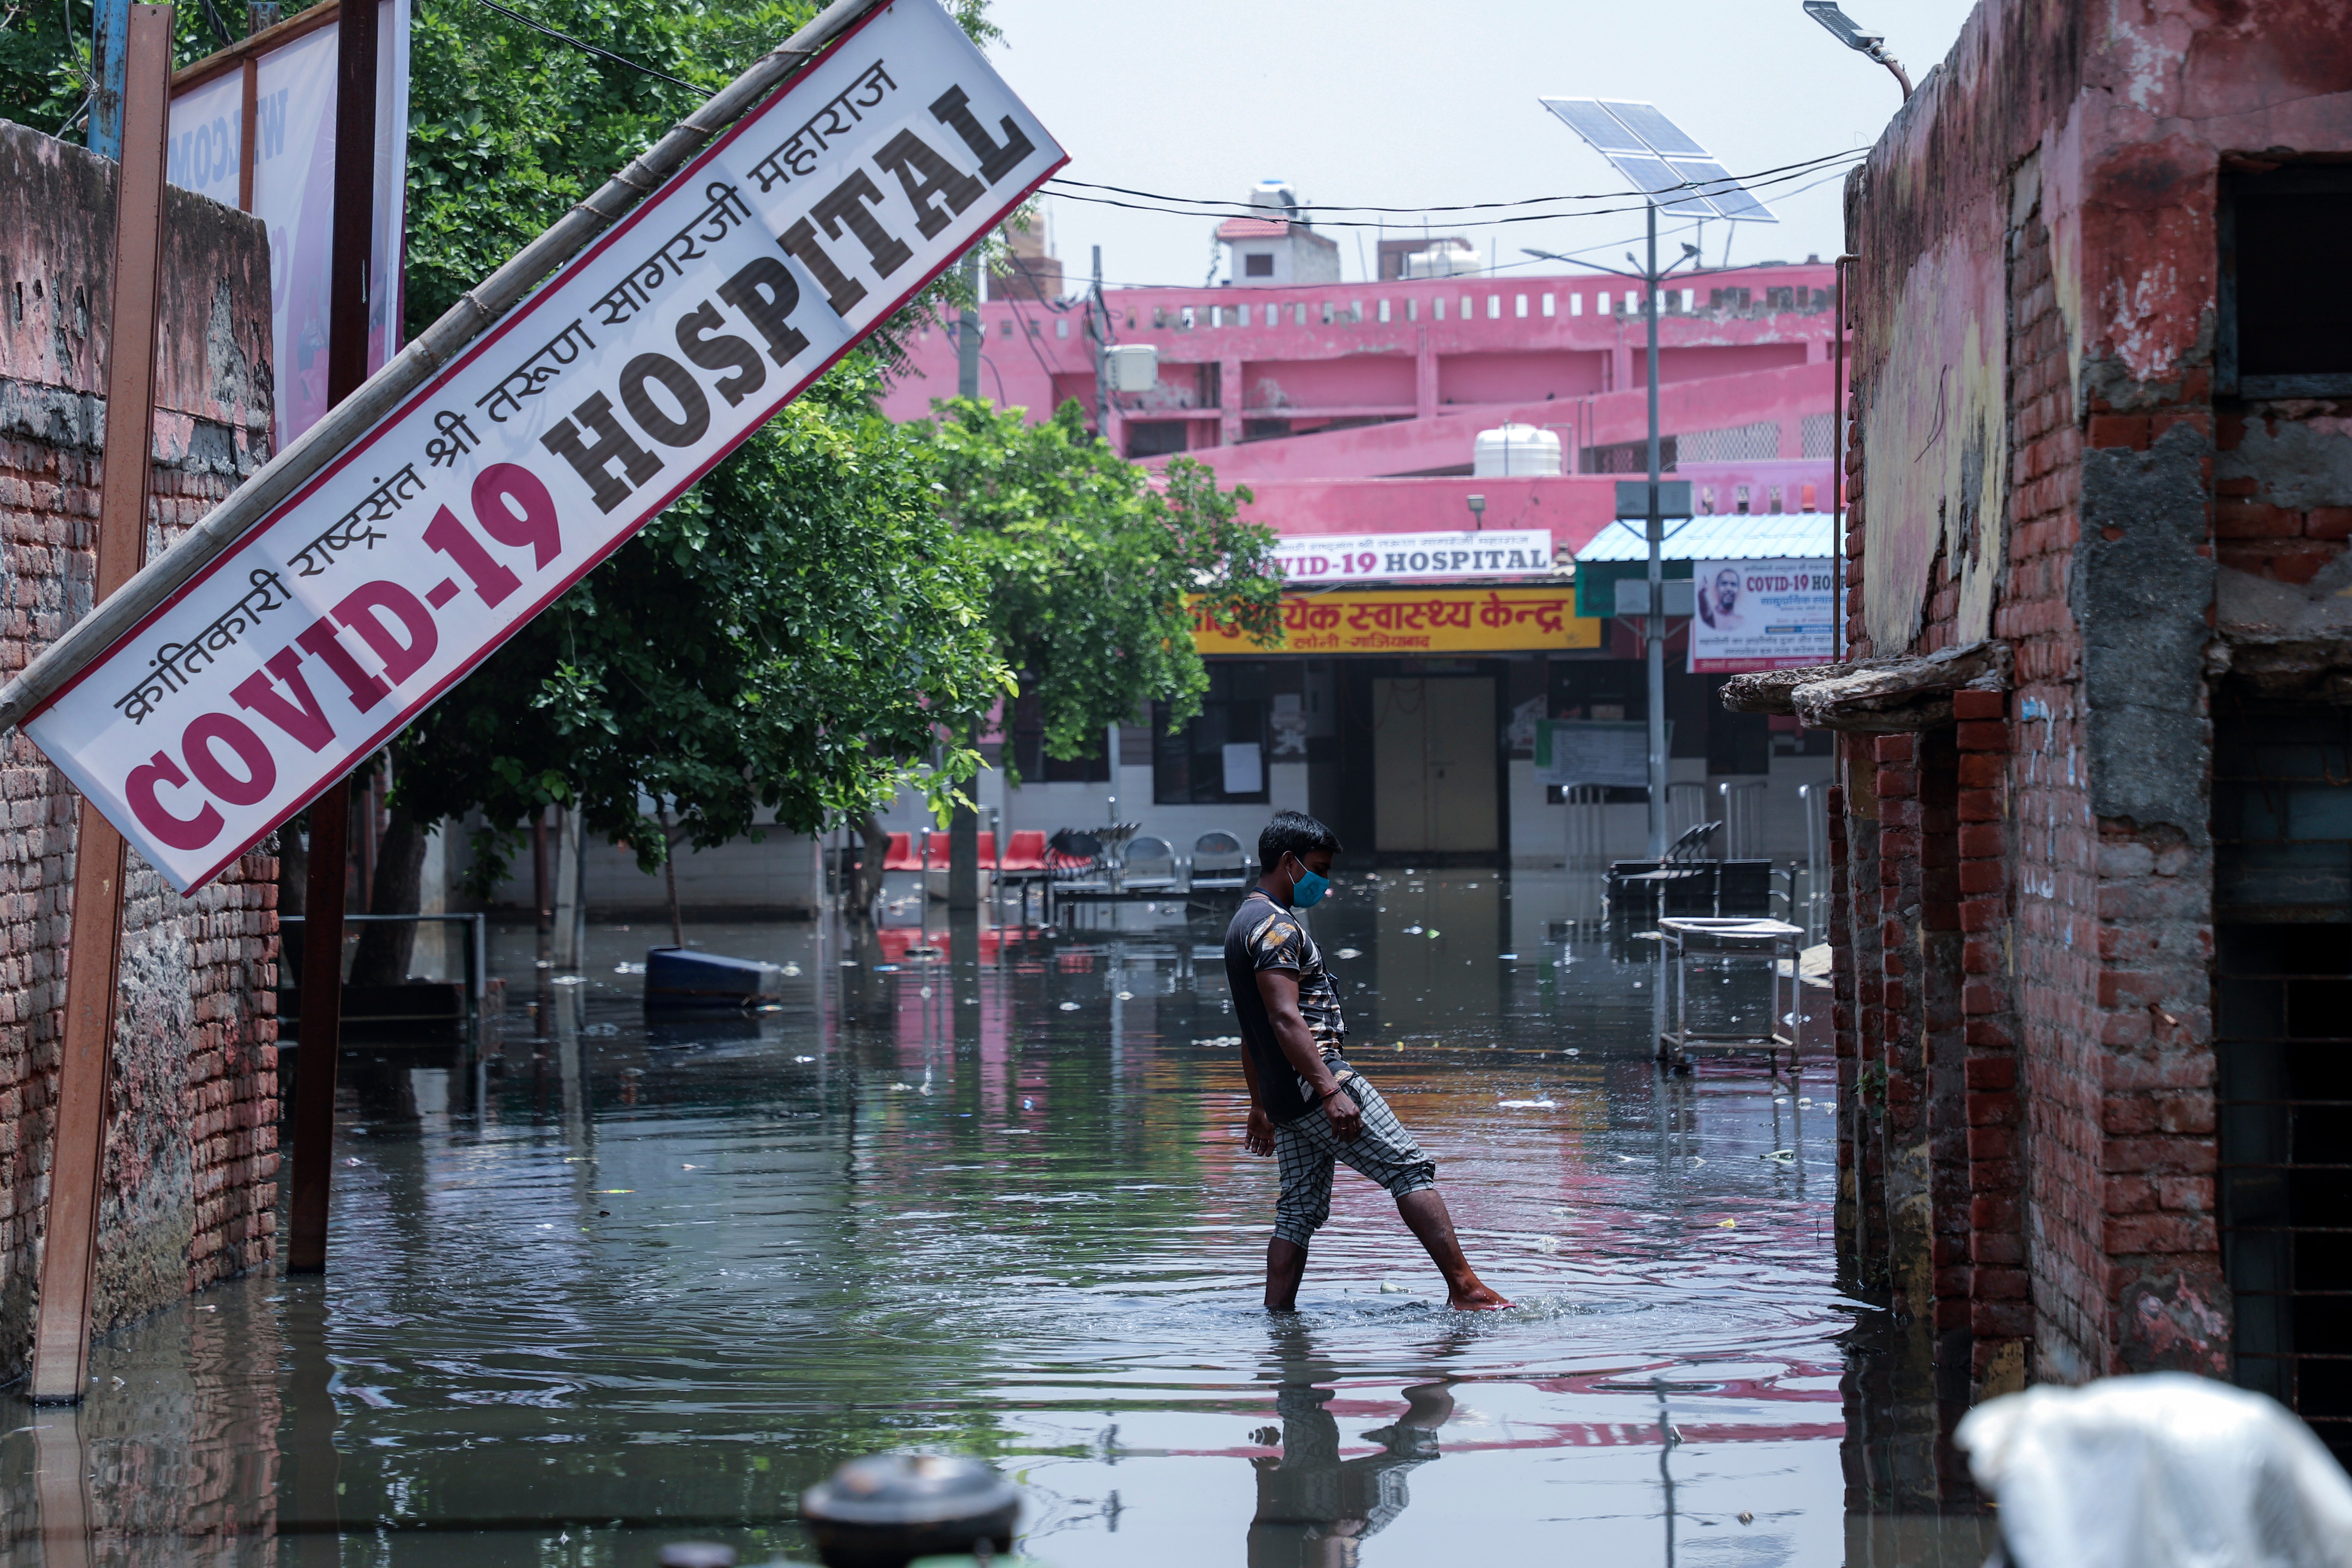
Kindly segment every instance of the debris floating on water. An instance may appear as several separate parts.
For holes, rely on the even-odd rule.
[[[1065,1001],[1059,1005],[1059,1010],[1066,1012],[1072,1012],[1079,1010],[1081,1005],[1071,1001]]]
[[[1508,1109],[1556,1109],[1556,1102],[1548,1098],[1539,1100],[1504,1100],[1497,1102],[1498,1108]]]
[[[1792,1163],[1796,1157],[1794,1149],[1779,1149],[1757,1156],[1764,1160],[1786,1163]]]
[[[1360,950],[1350,947],[1345,947],[1336,951],[1335,956],[1343,960],[1349,960],[1361,956]]]
[[[1406,1288],[1392,1281],[1383,1279],[1380,1287],[1380,1292],[1383,1294],[1401,1294],[1407,1293]]]

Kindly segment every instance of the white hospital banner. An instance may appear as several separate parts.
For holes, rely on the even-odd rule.
[[[249,210],[266,224],[270,249],[277,446],[281,450],[328,410],[327,359],[338,44],[333,5],[303,15],[318,21],[247,59],[225,59],[220,72],[175,93],[171,103],[167,147],[167,179],[232,206],[244,206],[245,138],[253,136]],[[410,48],[410,0],[378,0],[379,48],[369,304],[369,371],[378,370],[396,353],[401,342],[404,216]],[[249,126],[246,93],[247,72],[254,77]]]
[[[1701,562],[1694,563],[1694,616],[1689,624],[1689,673],[1734,673],[1800,667],[1831,661],[1833,656],[1832,627],[1834,613],[1832,562],[1825,558]]]
[[[1552,571],[1551,535],[1547,529],[1373,534],[1290,536],[1279,539],[1273,553],[1286,578],[1294,584],[1329,583],[1374,579],[1454,579],[1522,576]]]
[[[900,0],[868,15],[819,61],[704,152],[49,699],[25,728],[168,881],[184,892],[202,885],[407,723],[691,484],[1024,201],[1066,156],[935,0]]]

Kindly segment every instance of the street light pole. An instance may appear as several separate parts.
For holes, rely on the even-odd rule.
[[[1648,608],[1646,626],[1649,858],[1662,860],[1667,848],[1667,799],[1670,769],[1665,710],[1664,661],[1665,616],[1662,570],[1664,523],[1660,489],[1661,471],[1658,314],[1657,206],[1647,203],[1647,247],[1644,270],[1646,333],[1648,506],[1646,521]]]
[[[1685,243],[1682,256],[1662,271],[1657,255],[1657,205],[1647,205],[1646,260],[1638,264],[1629,252],[1625,259],[1643,269],[1625,271],[1531,247],[1523,253],[1538,258],[1573,263],[1643,283],[1647,383],[1647,501],[1643,517],[1647,555],[1648,613],[1644,631],[1647,700],[1648,852],[1652,859],[1663,858],[1668,841],[1667,797],[1671,773],[1664,699],[1664,645],[1666,637],[1663,580],[1663,545],[1666,515],[1662,488],[1662,447],[1659,384],[1659,291],[1665,277],[1697,256],[1697,247]]]

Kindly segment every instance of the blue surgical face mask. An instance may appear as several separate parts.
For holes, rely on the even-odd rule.
[[[1329,879],[1314,872],[1299,861],[1299,877],[1294,884],[1293,907],[1298,909],[1311,908],[1322,899],[1330,886]]]

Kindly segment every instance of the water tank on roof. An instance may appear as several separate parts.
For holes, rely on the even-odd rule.
[[[1474,477],[1559,477],[1563,473],[1561,439],[1553,432],[1525,424],[1508,424],[1479,433],[1475,441]]]
[[[1440,279],[1477,274],[1483,269],[1479,253],[1474,247],[1461,240],[1446,240],[1423,250],[1407,254],[1403,263],[1403,275],[1408,279]]]

